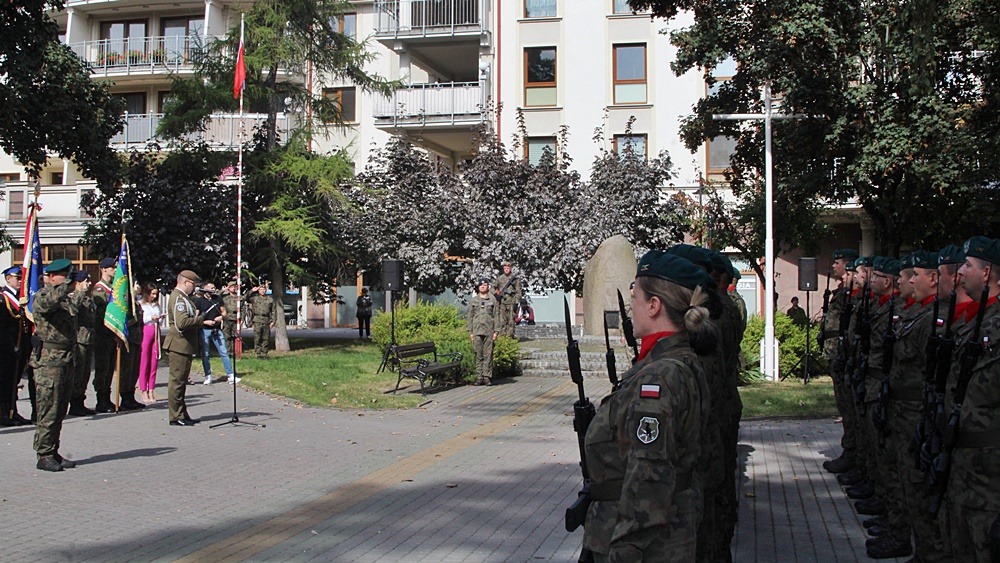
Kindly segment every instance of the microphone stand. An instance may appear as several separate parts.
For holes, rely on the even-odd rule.
[[[215,428],[226,425],[231,424],[235,425],[240,424],[263,428],[265,428],[267,424],[259,424],[240,420],[237,413],[237,385],[236,380],[238,375],[235,350],[235,343],[237,339],[241,340],[241,329],[239,319],[237,318],[233,341],[233,352],[231,360],[231,364],[233,369],[232,395],[233,401],[233,407],[232,416],[230,420],[210,426],[210,428]]]

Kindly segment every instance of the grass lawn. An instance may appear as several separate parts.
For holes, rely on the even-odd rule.
[[[739,388],[743,406],[742,417],[817,416],[836,416],[837,412],[831,377],[824,376],[810,379],[809,385],[803,384],[801,379],[788,379],[778,383],[766,382],[754,383]]]
[[[396,395],[384,393],[395,388],[396,374],[391,372],[376,373],[381,361],[381,354],[373,343],[354,340],[317,339],[290,339],[292,351],[287,353],[271,352],[268,360],[258,360],[253,357],[252,338],[245,339],[244,356],[236,363],[236,370],[242,379],[241,384],[259,391],[292,399],[311,406],[325,406],[343,409],[382,409],[415,407],[425,400],[421,395],[401,392]],[[224,374],[219,358],[212,357],[212,374]],[[197,358],[192,367],[200,370],[201,363]]]

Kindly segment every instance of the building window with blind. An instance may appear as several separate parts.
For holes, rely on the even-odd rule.
[[[647,99],[646,72],[646,44],[636,44],[634,45],[615,45],[613,49],[614,69],[614,104],[627,104],[646,103]]]
[[[340,33],[351,38],[355,38],[357,34],[357,14],[353,13],[346,13],[338,16],[337,19],[337,23],[335,27],[339,33]]]
[[[524,0],[525,4],[524,17],[527,18],[552,17],[556,17],[556,0]]]
[[[349,123],[356,121],[356,89],[353,87],[346,87],[342,88],[327,88],[323,90],[323,94],[326,99],[332,101],[334,105],[334,114],[323,119],[324,123],[334,123],[338,121]]]
[[[8,201],[8,217],[10,220],[21,219],[25,219],[25,192],[20,190],[13,190],[7,193]]]
[[[525,147],[526,155],[528,162],[532,165],[537,166],[541,161],[546,152],[550,153],[553,160],[555,159],[556,141],[556,137],[528,137]]]
[[[525,106],[556,106],[557,99],[556,47],[543,47],[541,48],[528,48],[524,50],[525,80]]]
[[[613,141],[615,153],[621,156],[631,153],[644,160],[648,159],[647,144],[647,134],[637,134],[623,135],[615,135]]]
[[[709,176],[717,176],[721,175],[730,168],[730,157],[736,151],[737,140],[726,136],[717,136],[706,140],[706,168]],[[728,58],[716,66],[712,73],[714,82],[706,85],[706,94],[710,95],[715,94],[724,83],[733,78],[737,71],[737,63],[733,58]]]

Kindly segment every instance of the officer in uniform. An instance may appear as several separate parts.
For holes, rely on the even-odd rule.
[[[254,334],[255,352],[257,359],[266,359],[268,354],[270,331],[274,324],[274,300],[266,295],[267,288],[263,284],[252,289],[250,294],[245,300],[252,313],[252,323]]]
[[[91,294],[95,307],[95,324],[93,353],[94,357],[94,368],[93,386],[97,400],[95,411],[99,413],[111,413],[117,410],[111,399],[111,387],[117,360],[117,343],[115,334],[104,324],[106,309],[113,293],[111,286],[116,268],[116,258],[108,257],[101,260],[99,265],[102,278],[93,285]]]
[[[22,274],[22,267],[12,267],[3,272],[6,284],[0,291],[0,352],[0,426],[18,426],[28,424],[28,421],[18,414],[16,409],[17,391],[31,348],[31,339],[32,325],[23,315],[19,294]]]
[[[501,307],[490,293],[489,279],[482,278],[479,282],[476,295],[471,299],[466,317],[466,325],[475,351],[477,380],[474,385],[492,385],[493,361],[493,346],[499,332],[501,322],[498,316]]]
[[[37,422],[34,445],[38,460],[36,468],[53,472],[75,467],[75,463],[62,457],[59,453],[61,428],[67,409],[70,387],[73,378],[74,352],[78,329],[76,317],[85,291],[79,291],[74,295],[75,284],[70,274],[72,263],[66,259],[57,259],[45,267],[46,285],[36,294],[33,305],[33,311],[37,333],[42,342],[40,355],[31,358],[30,362],[35,371]]]
[[[590,491],[591,503],[587,513],[583,546],[592,552],[596,561],[695,561],[695,532],[701,516],[702,491],[695,467],[701,453],[701,439],[710,415],[709,391],[696,352],[709,352],[716,344],[717,334],[705,307],[707,290],[714,283],[703,270],[679,256],[654,250],[641,257],[637,269],[633,305],[634,334],[643,340],[638,362],[622,376],[620,389],[604,399],[588,429],[585,440],[585,455],[591,478]]]
[[[169,403],[169,426],[192,426],[200,421],[190,417],[185,404],[186,383],[189,377],[193,358],[198,354],[199,332],[203,325],[204,317],[197,314],[197,310],[191,297],[200,278],[192,270],[183,270],[177,277],[175,287],[168,298],[167,311],[170,326],[162,346],[167,353],[169,368],[168,399]],[[222,318],[220,314],[214,321],[221,322]]]
[[[87,292],[90,287],[90,274],[84,270],[80,270],[74,273],[75,288],[73,295],[79,294],[80,307],[77,316],[78,329],[74,362],[74,373],[69,400],[69,416],[89,416],[95,414],[95,411],[87,408],[84,403],[87,385],[90,379],[90,368],[93,357],[94,331],[96,320],[96,308],[92,298]]]
[[[515,315],[515,310],[523,294],[520,280],[512,274],[512,263],[506,260],[502,264],[503,273],[496,278],[493,283],[493,291],[499,302],[498,319],[500,323],[499,328],[499,334],[514,337]]]

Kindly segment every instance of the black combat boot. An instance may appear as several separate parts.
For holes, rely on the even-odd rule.
[[[891,535],[885,535],[878,538],[870,545],[866,544],[866,552],[869,557],[875,559],[884,559],[910,556],[912,553],[912,547],[909,542],[904,542],[899,540]]]
[[[69,416],[90,416],[96,413],[95,411],[86,408],[82,399],[71,401],[68,413]]]
[[[53,456],[44,456],[37,461],[36,468],[41,470],[53,472],[63,471],[63,467],[57,459]]]
[[[856,485],[866,480],[866,476],[864,472],[856,467],[855,468],[837,476],[837,481],[844,486],[849,486]]]
[[[854,464],[847,455],[845,451],[841,456],[835,459],[823,462],[823,468],[828,471],[835,474],[840,474],[845,473],[854,468]]]
[[[97,404],[95,409],[97,413],[112,413],[116,412],[116,408],[114,404],[110,399],[110,393],[105,393],[101,392],[98,396]]]
[[[76,467],[78,465],[74,461],[64,458],[57,452],[53,456],[60,464],[63,469],[71,469]]]
[[[873,497],[865,500],[860,500],[855,503],[855,507],[858,514],[867,515],[876,515],[883,514],[885,510],[884,504],[878,499]]]
[[[846,492],[847,496],[851,499],[860,500],[871,498],[875,493],[874,485],[867,481],[866,481],[854,486],[847,487]]]

